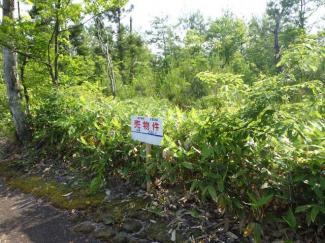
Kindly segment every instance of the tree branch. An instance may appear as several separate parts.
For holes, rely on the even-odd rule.
[[[60,33],[62,32],[71,30],[79,27],[84,25],[93,19],[100,16],[101,15],[108,11],[109,10],[106,10],[93,16],[87,20],[81,23],[68,28],[64,29],[61,30]]]
[[[51,67],[52,65],[37,57],[33,56],[34,55],[30,53],[26,53],[22,52],[15,48],[14,47],[2,42],[0,42],[0,46],[1,45],[13,51],[14,52],[31,59],[35,60],[35,61],[45,65],[48,67]]]

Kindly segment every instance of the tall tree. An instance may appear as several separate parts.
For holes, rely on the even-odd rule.
[[[108,36],[108,35],[105,29],[105,26],[101,18],[97,16],[96,20],[97,34],[97,39],[98,37],[100,43],[101,49],[105,56],[107,64],[107,75],[111,83],[111,88],[113,96],[116,97],[116,86],[114,70],[113,65],[109,51]]]
[[[30,141],[32,137],[31,129],[30,131],[26,118],[26,115],[23,109],[22,100],[19,83],[19,78],[17,70],[17,54],[7,47],[3,46],[3,57],[4,79],[6,84],[7,94],[9,101],[10,108],[14,123],[17,136],[19,140],[23,142]],[[6,25],[6,23],[14,19],[14,12],[15,0],[3,0],[3,25]]]
[[[273,59],[274,51],[273,44],[274,42],[273,37],[270,33],[270,29],[272,28],[272,24],[267,16],[263,16],[260,20],[260,18],[253,17],[250,21],[248,25],[248,30],[247,34],[248,40],[247,44],[244,50],[244,57],[247,61],[253,65],[252,67],[256,67],[258,71],[265,74],[274,75],[276,71],[276,68],[274,64],[274,57]]]
[[[180,39],[178,35],[173,31],[173,26],[172,26],[168,24],[170,18],[169,16],[165,16],[163,17],[155,17],[153,21],[151,23],[151,30],[146,32],[148,39],[149,44],[151,44],[155,45],[155,47],[159,52],[159,54],[162,54],[165,59],[169,56],[173,54],[177,48],[178,42]]]
[[[164,76],[168,72],[170,68],[172,63],[174,62],[178,63],[179,61],[178,56],[179,58],[180,44],[180,38],[172,26],[168,24],[169,20],[169,15],[164,17],[156,17],[151,23],[151,30],[146,32],[148,39],[148,43],[154,46],[156,53],[153,63],[153,68]]]
[[[297,13],[295,17],[295,21],[298,27],[298,28],[303,30],[307,28],[307,23],[309,18],[321,7],[325,5],[325,1],[323,0],[295,0],[295,13]]]
[[[109,20],[116,24],[116,40],[117,58],[119,66],[119,71],[123,84],[126,85],[127,83],[126,67],[125,62],[125,49],[123,44],[126,32],[126,28],[125,27],[122,23],[122,21],[125,16],[125,14],[130,13],[133,9],[133,5],[128,9],[124,8],[121,4],[121,6],[115,6],[109,9],[110,10],[106,12],[106,14]]]
[[[206,33],[206,29],[207,25],[205,21],[204,17],[200,11],[198,9],[198,11],[187,14],[180,18],[179,18],[178,22],[179,21],[178,25],[181,25],[184,30],[189,30],[187,29],[194,30],[195,30],[199,33],[197,34],[203,35]]]
[[[59,19],[61,8],[61,0],[57,0],[57,1],[55,4],[55,26],[54,31],[55,49],[54,68],[55,71],[54,72],[53,85],[57,86],[59,83],[59,67],[58,63],[59,55],[59,46],[60,48],[59,41],[60,22],[60,17]]]
[[[229,64],[233,58],[236,52],[240,50],[243,45],[246,41],[246,27],[243,21],[235,17],[233,13],[229,12],[225,12],[223,16],[210,23],[210,27],[207,34],[207,40],[209,41],[209,45],[211,49],[211,55],[217,55],[222,62],[222,68]]]
[[[274,22],[273,24],[273,28],[272,32],[274,37],[274,63],[277,68],[277,72],[280,72],[281,68],[278,64],[280,62],[281,58],[280,54],[281,48],[280,42],[279,41],[281,29],[283,26],[284,21],[288,21],[288,17],[289,17],[293,9],[292,8],[294,4],[294,0],[272,0],[268,2],[267,9],[267,13],[270,19]]]

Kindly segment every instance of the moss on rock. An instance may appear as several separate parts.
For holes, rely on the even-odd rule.
[[[87,195],[87,189],[82,190],[79,188],[70,188],[63,184],[50,180],[44,181],[41,176],[33,176],[29,177],[24,174],[16,173],[9,168],[5,166],[0,166],[0,176],[4,177],[7,181],[8,185],[23,192],[27,194],[32,194],[39,197],[44,197],[48,201],[52,202],[56,207],[69,210],[76,209],[88,210],[93,207],[98,207],[103,205],[105,194]],[[66,196],[70,194],[72,196]]]

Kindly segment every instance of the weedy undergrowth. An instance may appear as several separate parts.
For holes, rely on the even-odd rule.
[[[325,149],[324,98],[324,84],[317,81],[298,83],[285,76],[263,79],[251,86],[244,85],[239,75],[202,73],[197,76],[204,83],[210,87],[214,105],[209,105],[207,109],[194,108],[183,110],[170,104],[168,101],[150,98],[123,100],[115,100],[102,96],[100,90],[92,86],[90,91],[75,88],[57,92],[56,96],[46,99],[37,112],[35,140],[47,139],[48,145],[53,146],[65,156],[73,156],[80,164],[92,173],[91,191],[95,192],[105,184],[105,178],[116,175],[142,183],[151,180],[159,179],[171,185],[183,184],[192,194],[201,194],[201,201],[214,200],[221,212],[234,215],[246,225],[242,235],[247,236],[253,235],[256,242],[261,242],[264,230],[271,222],[281,224],[289,230],[297,232],[309,227],[317,233],[316,229],[325,225],[325,214],[324,195],[325,191],[324,168]],[[164,121],[164,138],[162,147],[154,147],[149,163],[145,163],[144,145],[130,139],[130,117],[135,114],[162,117]]]

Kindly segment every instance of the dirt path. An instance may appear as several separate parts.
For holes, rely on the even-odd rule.
[[[73,225],[68,219],[67,213],[58,210],[50,205],[43,202],[42,199],[37,199],[30,195],[23,194],[16,190],[11,190],[6,186],[4,181],[0,179],[0,243],[88,243],[97,243],[99,241],[87,235],[74,233],[71,229]]]

